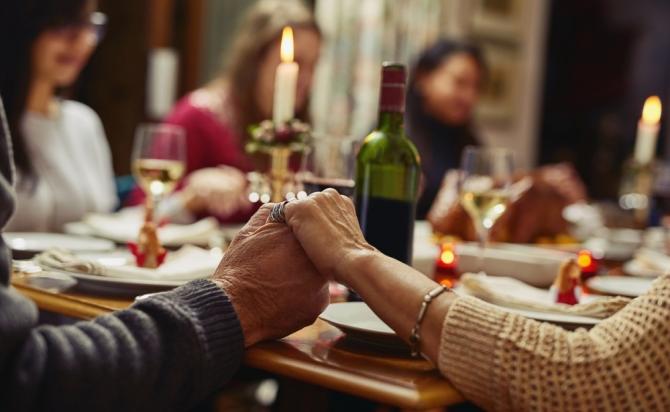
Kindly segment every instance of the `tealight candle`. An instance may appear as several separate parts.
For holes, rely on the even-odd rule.
[[[439,283],[450,288],[454,286],[459,277],[458,272],[458,260],[454,244],[450,242],[447,242],[440,245],[439,250],[439,254],[436,260],[435,265],[434,280]]]
[[[598,261],[589,250],[581,250],[578,254],[577,259],[577,263],[581,270],[581,275],[582,281],[585,281],[590,278],[596,275],[598,270]]]
[[[294,52],[293,31],[289,26],[283,28],[280,50],[281,62],[277,67],[275,74],[273,109],[273,120],[276,126],[293,119],[299,67],[294,61]]]
[[[639,164],[646,164],[650,163],[654,156],[659,129],[659,125],[662,109],[660,98],[657,96],[652,96],[647,98],[643,107],[642,117],[638,125],[634,156],[635,161]]]

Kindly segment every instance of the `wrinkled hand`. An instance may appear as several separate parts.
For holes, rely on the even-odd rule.
[[[319,272],[340,282],[347,283],[346,279],[350,265],[359,258],[364,257],[371,253],[379,253],[367,243],[360,229],[352,201],[348,198],[341,195],[334,189],[326,189],[325,191],[314,193],[304,199],[289,202],[285,208],[285,214],[286,222]]]
[[[226,218],[243,209],[249,209],[253,205],[247,200],[246,193],[247,182],[245,174],[233,167],[223,165],[216,167],[200,169],[195,171],[188,176],[183,193],[186,199],[185,203],[190,212],[197,214],[209,214]]]
[[[587,192],[585,186],[574,167],[568,163],[559,163],[540,167],[532,174],[538,179],[548,184],[566,199],[570,204],[585,201],[587,200]]]
[[[266,222],[272,205],[264,205],[250,220],[231,243],[212,279],[224,289],[231,300],[241,323],[245,338],[245,347],[260,341],[282,337],[312,323],[328,304],[328,290],[327,279],[319,274],[287,226],[282,224]]]

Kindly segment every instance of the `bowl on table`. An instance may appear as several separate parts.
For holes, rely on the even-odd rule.
[[[487,247],[484,252],[483,265],[481,269],[489,275],[512,277],[534,286],[541,287],[547,287],[551,285],[561,264],[566,260],[576,256],[572,253],[529,245],[502,243],[495,243]],[[415,224],[413,267],[428,276],[432,277],[435,269],[435,262],[440,252],[432,237],[432,230],[427,222],[419,221]],[[476,243],[462,243],[456,245],[456,252],[458,265],[457,269],[459,273],[479,271],[479,259],[480,249]]]

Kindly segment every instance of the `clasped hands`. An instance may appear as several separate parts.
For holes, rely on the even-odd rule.
[[[232,242],[211,280],[224,289],[234,306],[245,336],[245,347],[260,341],[282,337],[312,323],[329,303],[328,280],[334,280],[346,284],[355,264],[380,252],[366,242],[360,230],[352,201],[330,188],[322,192],[314,193],[306,198],[288,203],[284,209],[286,223],[274,223],[269,218],[272,204],[262,206],[238,234]]]

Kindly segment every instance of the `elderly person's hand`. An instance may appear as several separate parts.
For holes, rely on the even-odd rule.
[[[302,200],[297,200],[287,203],[285,209],[285,217],[286,221],[314,264],[321,273],[346,284],[345,276],[349,274],[348,265],[371,252],[379,253],[367,243],[360,229],[352,201],[348,198],[341,195],[333,189],[326,189],[326,191],[314,193]]]
[[[224,289],[231,300],[238,316],[245,336],[245,346],[249,346],[259,341],[282,337],[312,323],[328,304],[328,287],[326,278],[319,274],[287,226],[276,223],[266,223],[271,206],[266,204],[252,218],[231,243],[212,279]]]
[[[292,201],[286,204],[284,211],[285,221],[319,271],[354,289],[377,314],[381,318],[403,338],[407,338],[415,322],[423,296],[438,285],[432,280],[399,261],[384,255],[366,242],[360,229],[353,204],[350,199],[340,195],[333,189],[315,193],[304,199]],[[425,351],[434,361],[437,357],[437,350],[441,328],[444,317],[439,315],[445,312],[453,297],[439,299],[428,313],[422,337],[425,347]]]

